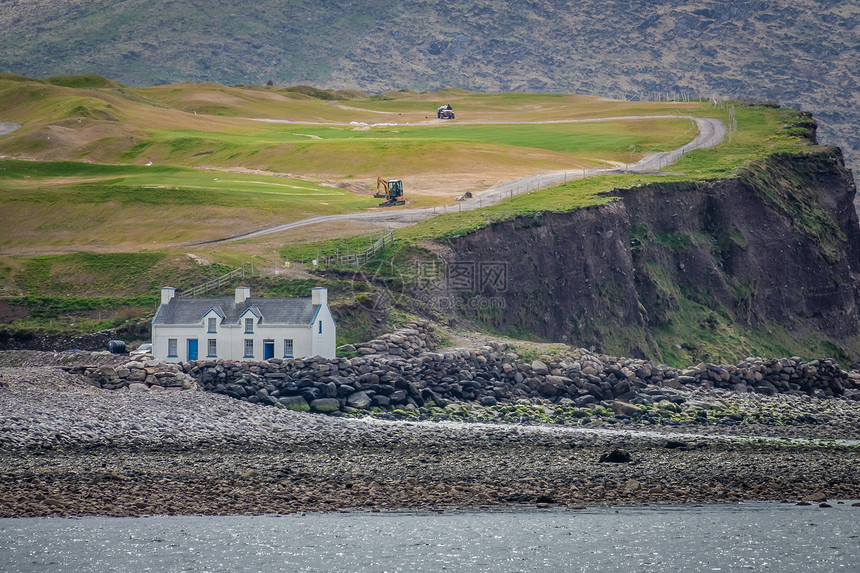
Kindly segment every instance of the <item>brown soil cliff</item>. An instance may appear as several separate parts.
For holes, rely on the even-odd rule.
[[[761,332],[765,337],[772,328],[784,328],[798,341],[811,334],[828,340],[848,355],[860,328],[857,272],[860,267],[860,228],[852,204],[856,189],[838,149],[827,149],[806,155],[773,156],[748,168],[736,178],[703,182],[657,184],[612,192],[619,199],[606,205],[564,213],[549,213],[497,223],[453,241],[445,258],[449,266],[496,262],[505,266],[504,282],[476,280],[474,289],[446,293],[460,300],[463,314],[502,332],[521,334],[524,330],[548,341],[564,341],[577,346],[594,346],[605,352],[639,356],[659,355],[653,332],[694,317],[703,329],[738,328]],[[492,301],[491,305],[461,304],[468,301]]]

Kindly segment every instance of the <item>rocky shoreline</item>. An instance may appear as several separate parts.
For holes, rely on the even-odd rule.
[[[0,367],[0,517],[96,515],[210,514],[247,514],[396,509],[433,510],[521,505],[582,507],[597,504],[731,502],[743,500],[783,500],[827,505],[825,499],[860,499],[860,447],[855,440],[860,419],[860,401],[796,396],[740,395],[718,389],[679,390],[689,402],[719,401],[740,411],[789,409],[816,417],[818,424],[786,427],[758,422],[751,416],[740,425],[727,427],[692,420],[676,425],[650,425],[624,417],[597,417],[586,424],[494,424],[447,421],[417,422],[324,416],[269,407],[198,390],[133,392],[97,389],[88,378],[56,367]],[[789,437],[803,434],[823,439],[815,441],[769,440],[749,436]]]
[[[701,364],[681,370],[650,361],[599,355],[583,349],[568,349],[565,355],[526,359],[510,351],[509,344],[490,341],[473,347],[438,350],[433,325],[417,320],[396,332],[347,349],[353,357],[282,359],[249,362],[222,360],[200,360],[183,363],[167,363],[142,357],[116,364],[75,363],[62,366],[72,372],[84,375],[100,388],[141,392],[198,388],[254,404],[347,417],[371,416],[405,420],[444,420],[513,423],[534,422],[573,425],[632,423],[650,426],[711,425],[736,432],[751,424],[779,427],[777,435],[818,435],[816,427],[833,419],[828,407],[808,407],[811,400],[828,406],[830,397],[860,401],[860,372],[842,370],[834,359],[804,361],[797,357],[777,359],[749,358],[735,365]],[[778,397],[777,402],[762,401],[760,397]],[[860,427],[855,426],[855,436],[860,438]]]

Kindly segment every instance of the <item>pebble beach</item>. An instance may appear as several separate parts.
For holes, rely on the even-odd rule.
[[[109,515],[114,516],[195,514],[281,514],[312,511],[439,510],[527,505],[580,507],[620,504],[727,502],[769,500],[828,505],[828,500],[860,499],[860,402],[842,399],[690,391],[690,401],[718,400],[744,410],[780,409],[809,414],[816,424],[788,426],[748,423],[727,427],[693,423],[653,427],[618,419],[594,420],[582,425],[477,423],[466,421],[390,421],[365,417],[345,418],[273,408],[199,390],[135,392],[99,389],[87,378],[53,366],[0,367],[0,517]]]

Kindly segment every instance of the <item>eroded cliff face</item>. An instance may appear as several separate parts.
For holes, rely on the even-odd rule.
[[[742,357],[757,347],[747,337],[767,342],[769,336],[832,343],[837,354],[856,359],[855,342],[860,326],[857,307],[860,302],[860,226],[852,204],[856,189],[839,150],[830,148],[808,155],[773,156],[732,179],[686,184],[657,184],[612,192],[619,199],[609,204],[577,211],[502,222],[454,240],[445,258],[448,267],[447,296],[459,299],[459,313],[503,332],[520,335],[530,333],[543,340],[563,342],[627,355],[698,360],[727,358],[733,353]],[[451,282],[451,272],[472,272],[472,281]]]

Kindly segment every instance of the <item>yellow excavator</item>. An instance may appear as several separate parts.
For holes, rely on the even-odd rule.
[[[384,198],[387,200],[378,205],[382,207],[396,206],[405,204],[405,200],[403,197],[403,185],[401,180],[384,180],[380,177],[377,178],[377,191],[374,197],[379,198]]]

